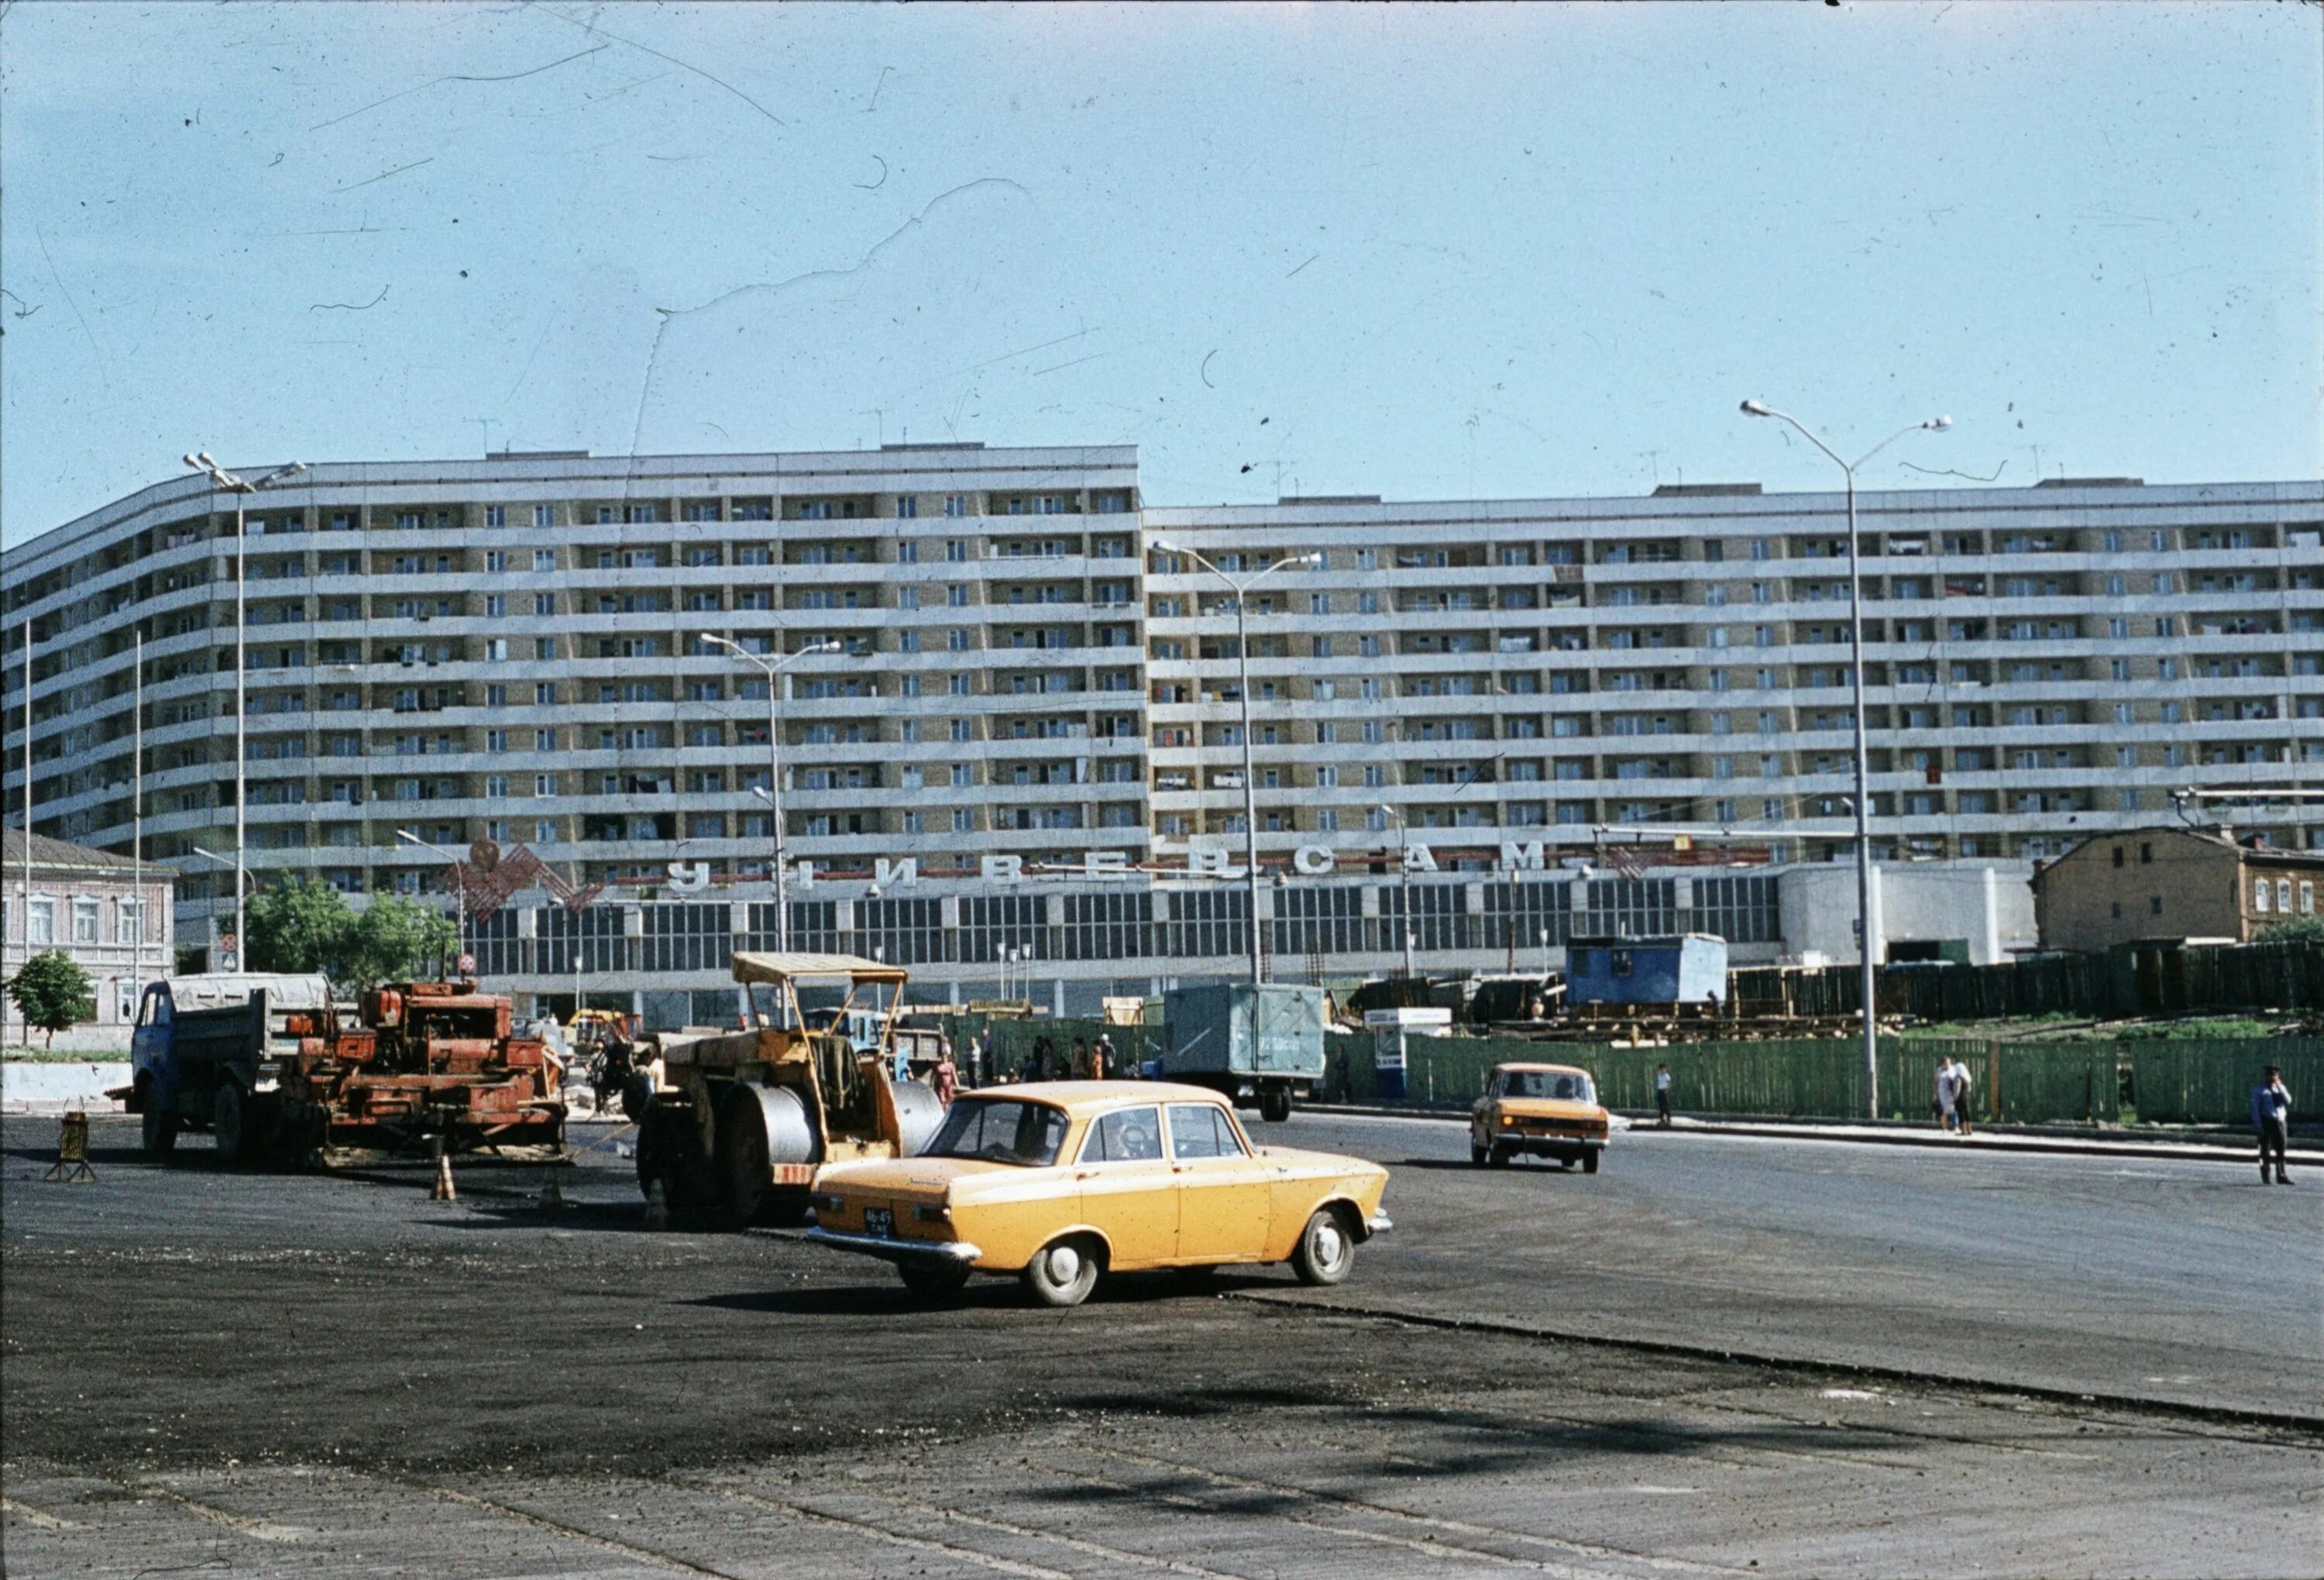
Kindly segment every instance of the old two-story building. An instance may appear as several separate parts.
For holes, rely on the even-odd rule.
[[[0,925],[0,975],[12,978],[30,956],[60,949],[79,963],[91,978],[97,1026],[124,1030],[133,1022],[142,983],[167,975],[171,969],[172,868],[39,834],[28,838],[20,828],[0,830],[0,877],[5,877],[5,925]],[[23,1027],[13,999],[5,999],[0,1042],[23,1042]]]
[[[2293,850],[2238,841],[2225,831],[2153,827],[2098,835],[2036,871],[2032,880],[2040,942],[2045,950],[2096,951],[2144,943],[2201,941],[2246,942],[2272,923],[2318,915],[2319,888],[2324,890],[2324,851]]]

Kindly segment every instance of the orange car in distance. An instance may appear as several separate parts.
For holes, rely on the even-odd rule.
[[[1512,1062],[1496,1066],[1487,1082],[1486,1092],[1472,1107],[1471,1130],[1472,1163],[1503,1167],[1520,1153],[1557,1160],[1567,1168],[1579,1162],[1585,1172],[1595,1174],[1610,1132],[1609,1116],[1599,1102],[1591,1073],[1575,1066]]]
[[[1349,1274],[1356,1245],[1391,1226],[1379,1208],[1387,1171],[1363,1159],[1280,1147],[1253,1147],[1227,1100],[1204,1088],[1143,1081],[1064,1081],[1012,1086],[964,1095],[952,1105],[938,1133],[918,1156],[827,1166],[816,1183],[813,1242],[893,1263],[908,1289],[931,1299],[957,1293],[975,1271],[1017,1274],[1042,1304],[1065,1308],[1084,1300],[1102,1273],[1168,1267],[1195,1273],[1222,1265],[1286,1263],[1308,1284],[1336,1284]]]

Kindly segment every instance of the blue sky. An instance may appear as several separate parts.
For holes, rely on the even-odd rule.
[[[233,463],[472,455],[507,446],[623,453],[811,448],[958,437],[996,444],[1138,443],[1151,502],[1257,502],[1290,491],[1416,498],[1642,492],[1661,480],[1828,487],[1829,464],[1736,404],[1763,395],[1857,453],[1911,419],[1944,412],[1957,427],[1885,451],[1868,483],[1926,483],[1905,462],[2016,483],[2063,472],[2176,481],[2312,476],[2319,470],[2319,7],[2011,3],[1371,8],[14,4],[0,27],[0,531],[12,544],[163,476],[195,446]]]

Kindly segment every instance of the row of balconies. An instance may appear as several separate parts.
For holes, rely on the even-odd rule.
[[[546,547],[567,557],[601,548],[638,552],[635,529],[606,526],[536,533],[531,528],[460,532],[461,563],[448,570],[460,580],[446,586],[445,591],[471,592],[473,574],[551,574],[563,578],[585,578],[575,584],[595,588],[598,577],[610,578],[604,584],[620,586],[640,570],[696,571],[724,584],[733,570],[752,568],[738,563],[688,566],[681,564],[684,537],[669,541],[670,565],[606,566],[564,565],[550,572],[535,571],[526,565],[512,565],[504,573],[485,572],[484,565],[466,562],[490,553],[490,543],[505,543],[508,550]],[[2157,552],[2150,550],[2111,553],[2098,549],[2040,556],[2039,576],[2060,577],[2074,574],[2153,573],[2159,570],[2270,571],[2314,549],[2203,547],[2190,545]],[[1551,575],[1542,588],[1557,587],[1568,572],[1587,583],[1685,584],[1751,578],[1756,567],[1783,566],[1791,579],[1800,579],[1803,566],[1817,564],[1813,559],[1789,557],[1784,559],[1654,562],[1649,576],[1639,577],[1644,565],[1598,563],[1583,565],[1538,567]],[[1508,585],[1511,572],[1535,566],[1485,564],[1464,566],[1430,565],[1364,570],[1351,563],[1313,572],[1285,573],[1285,592],[1331,584],[1333,578],[1351,574],[1379,578],[1385,585],[1419,573],[1450,584],[1497,588]],[[1877,584],[1882,577],[1960,574],[1972,564],[1992,575],[2027,574],[2025,557],[1991,552],[1973,555],[1868,555],[1865,564],[1868,578]],[[993,553],[960,560],[809,563],[788,563],[774,568],[819,576],[828,573],[876,572],[884,580],[899,572],[905,580],[936,565],[993,567],[1032,563],[1055,563]],[[143,599],[124,595],[122,582],[100,582],[54,590],[48,597],[78,592],[75,606],[86,610],[83,620],[36,629],[37,639],[47,641],[60,632],[112,618]],[[229,574],[232,559],[228,540],[186,543],[155,556],[137,579],[150,585],[152,578],[206,560],[220,575]],[[369,590],[352,583],[367,575],[395,574],[396,561],[420,552],[420,539],[370,551],[374,563],[366,568],[354,563],[308,571],[303,546],[298,559],[300,579],[349,578],[351,591]],[[1213,579],[1196,573],[1149,573],[1157,590],[1194,592],[1216,585]],[[1124,566],[1123,574],[1135,576],[1141,561],[1125,556],[1121,559],[1091,558],[1075,574],[1091,574],[1088,567]],[[942,537],[949,524],[936,519],[921,528],[893,526],[915,542],[922,536]],[[215,587],[195,584],[176,590],[180,594],[216,596]],[[1340,546],[1337,556],[1353,563],[1360,551]],[[437,574],[431,565],[402,574],[423,576]],[[279,557],[261,559],[276,572],[285,567]],[[58,611],[49,611],[45,618],[55,621]],[[797,552],[798,545],[786,545],[786,552]],[[12,611],[20,601],[11,594]]]
[[[2200,605],[2175,613],[2181,634],[2160,638],[2145,630],[2124,638],[2081,632],[2078,619],[2072,634],[2042,635],[2012,640],[1991,628],[1971,634],[1947,630],[1941,638],[1935,630],[1911,638],[1874,627],[1866,644],[1868,658],[1878,657],[1882,646],[1907,648],[1915,657],[1924,657],[1924,644],[1937,643],[1949,656],[2023,657],[2028,645],[2047,648],[2091,642],[2110,644],[2094,651],[2117,652],[2124,642],[2136,644],[2129,651],[2157,651],[2156,643],[2173,651],[2188,641],[2272,646],[2287,638],[2324,649],[2324,620],[2313,631],[2267,629],[2236,630],[2236,625],[2272,626],[2277,622],[2274,612],[2221,611],[2202,607],[2200,598],[2160,601]],[[1421,663],[1457,657],[1508,657],[1505,651],[1577,656],[1565,662],[1604,662],[1607,655],[1626,652],[1666,654],[1669,661],[1738,662],[1744,655],[1820,646],[1834,648],[1834,661],[1841,661],[1848,645],[1843,638],[1823,643],[1781,639],[1762,647],[1749,640],[1722,648],[1686,645],[1702,632],[1698,622],[1666,627],[1597,629],[1600,638],[1645,628],[1661,633],[1671,645],[1656,647],[1558,646],[1566,638],[1587,643],[1593,633],[1587,628],[1545,637],[1537,630],[1528,636],[1515,636],[1495,629],[1423,632],[1403,630],[1394,620],[1380,621],[1389,629],[1368,634],[1459,641],[1462,652],[1406,652],[1386,655]],[[410,622],[431,628],[412,667],[426,667],[437,647],[448,643],[460,644],[445,649],[440,662],[574,663],[594,658],[621,660],[618,656],[583,654],[549,661],[518,659],[487,660],[467,657],[464,638],[492,633],[520,642],[545,637],[569,648],[576,640],[601,643],[625,631],[654,640],[669,639],[674,650],[652,657],[675,662],[696,661],[706,674],[732,673],[733,662],[715,654],[674,651],[687,632],[672,630],[667,615],[542,619],[540,626],[532,626],[530,616],[516,622],[523,636],[508,638],[509,625],[481,625],[472,633],[466,617],[456,622]],[[947,619],[953,611],[814,611],[828,617],[816,622],[841,630],[858,625],[875,633],[920,625],[981,627],[1039,626],[1055,624],[1051,611],[1070,629],[1077,620],[1097,620],[1102,625],[1107,615],[1124,616],[1095,606],[1007,605],[1011,614],[996,618],[989,612],[976,618]],[[195,683],[213,673],[230,673],[230,627],[182,634],[149,644],[147,665],[160,670],[191,655],[206,658],[200,669],[159,684]],[[300,635],[289,640],[304,669],[326,666],[327,655],[304,651],[308,642],[405,644],[411,638],[381,636],[375,622],[308,622]],[[1157,665],[1231,662],[1231,644],[1221,642],[1219,653],[1196,659],[1162,648],[1166,656],[1151,657],[1146,644],[1120,643],[1126,662],[1146,661]],[[1278,652],[1262,645],[1253,653],[1253,664],[1315,662],[1314,654],[1293,654],[1286,636],[1270,638]],[[281,627],[253,628],[254,673],[270,652],[286,644]],[[955,664],[973,661],[972,655],[1045,651],[1041,648],[985,646],[957,653],[945,648],[944,656]],[[399,652],[383,649],[372,654],[369,661],[379,666],[406,666]],[[76,670],[35,676],[35,693],[55,693],[57,679]],[[863,657],[935,658],[937,653],[929,649],[920,654],[866,653]],[[1164,644],[1180,640],[1163,629],[1148,630],[1148,643]],[[2324,613],[2324,592],[2296,594],[2302,603],[2313,603]],[[118,675],[121,654],[113,656],[116,661],[106,666],[108,673]],[[358,649],[346,657],[358,668],[364,658]],[[1312,625],[1339,624],[1310,616],[1303,618]],[[746,635],[759,634],[728,621],[721,622]],[[1348,657],[1366,660],[1379,656],[1358,654]],[[1310,635],[1338,635],[1319,629]],[[920,620],[901,618],[916,611]],[[1041,611],[1038,619],[1027,611]]]

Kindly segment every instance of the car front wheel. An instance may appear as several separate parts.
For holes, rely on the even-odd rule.
[[[1594,1148],[1584,1152],[1582,1161],[1583,1171],[1587,1174],[1594,1174],[1599,1171],[1600,1154],[1599,1150]]]
[[[1084,1237],[1066,1237],[1042,1248],[1028,1265],[1023,1275],[1027,1287],[1042,1304],[1054,1308],[1067,1308],[1082,1304],[1094,1287],[1101,1269],[1097,1245]]]
[[[1334,1208],[1324,1208],[1314,1213],[1303,1232],[1292,1260],[1294,1270],[1303,1283],[1314,1286],[1333,1285],[1344,1281],[1351,1268],[1355,1245],[1345,1217]]]

